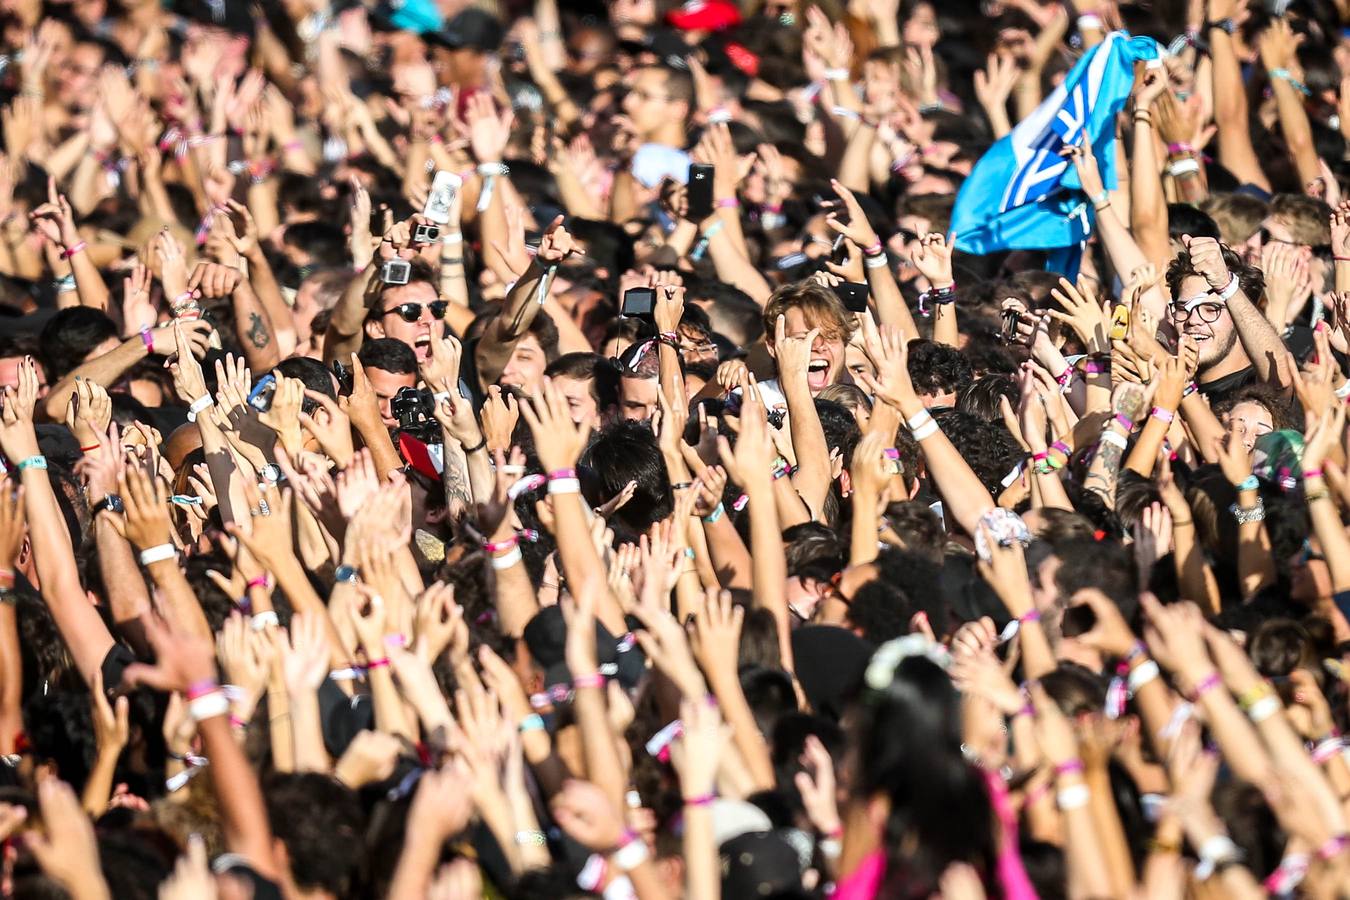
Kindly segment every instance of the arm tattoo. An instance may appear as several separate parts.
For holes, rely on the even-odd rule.
[[[271,343],[272,337],[260,313],[254,312],[249,315],[250,325],[246,335],[252,345],[256,349],[263,349]]]
[[[447,451],[444,456],[442,476],[443,486],[448,507],[452,500],[459,499],[468,507],[472,504],[472,494],[467,474],[467,460],[461,452]]]

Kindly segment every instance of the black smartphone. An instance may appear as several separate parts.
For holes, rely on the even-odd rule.
[[[1015,343],[1019,340],[1019,335],[1018,331],[1021,317],[1021,311],[1014,309],[1009,309],[1002,312],[1002,325],[1001,338],[1003,342],[1008,344]]]
[[[698,223],[712,215],[714,208],[713,188],[714,166],[709,164],[690,163],[687,182],[687,220]]]
[[[625,317],[650,318],[653,312],[655,295],[654,288],[639,287],[626,290],[623,297],[621,309],[621,315]]]
[[[842,302],[848,311],[855,313],[867,312],[868,306],[868,285],[864,283],[841,282],[833,287],[833,291]]]

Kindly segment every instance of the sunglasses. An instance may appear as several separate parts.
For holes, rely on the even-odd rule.
[[[406,323],[416,323],[420,318],[424,307],[428,309],[435,320],[443,319],[449,304],[448,301],[438,300],[425,304],[410,302],[403,303],[383,311],[382,315],[398,314]]]

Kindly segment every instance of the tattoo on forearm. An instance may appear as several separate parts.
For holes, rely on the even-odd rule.
[[[472,503],[472,495],[467,475],[466,466],[467,461],[459,454],[446,454],[442,476],[444,490],[446,495],[447,505],[454,499],[460,499],[466,506]]]
[[[250,325],[246,335],[252,346],[256,349],[263,349],[271,343],[271,334],[262,317],[259,313],[253,312],[249,316]]]

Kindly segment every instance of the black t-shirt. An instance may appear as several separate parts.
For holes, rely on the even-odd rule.
[[[1241,370],[1207,383],[1198,384],[1198,390],[1210,402],[1211,406],[1223,400],[1237,391],[1257,382],[1258,377],[1254,367],[1250,366]]]

